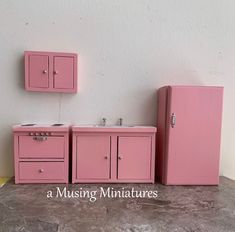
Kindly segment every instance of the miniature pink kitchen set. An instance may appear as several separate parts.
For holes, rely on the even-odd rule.
[[[121,118],[119,125],[108,126],[105,119],[98,125],[83,126],[79,125],[69,125],[57,123],[51,125],[29,124],[17,125],[13,127],[14,143],[15,183],[68,183],[71,177],[73,183],[154,183],[158,181],[166,185],[218,185],[219,179],[220,140],[221,132],[223,94],[223,87],[197,86],[166,86],[159,89],[157,93],[157,127],[150,126],[123,125]],[[77,93],[77,55],[73,53],[35,52],[26,51],[25,56],[25,89],[29,91],[71,93]]]

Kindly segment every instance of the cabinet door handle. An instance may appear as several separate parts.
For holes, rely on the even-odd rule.
[[[118,159],[121,160],[123,158],[120,156],[118,156]]]
[[[39,169],[39,173],[43,173],[44,171],[44,169]]]
[[[43,74],[47,74],[47,70],[43,70]]]
[[[176,124],[176,114],[174,113],[171,114],[171,119],[170,120],[171,122],[170,123],[172,128],[174,128]]]
[[[57,75],[58,73],[59,72],[55,70],[54,73],[54,75]]]
[[[106,156],[103,158],[107,160],[108,158],[108,156]]]

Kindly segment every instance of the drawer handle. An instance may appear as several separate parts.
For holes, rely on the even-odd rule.
[[[36,141],[40,141],[40,142],[48,140],[47,139],[47,137],[45,136],[35,136],[32,138]]]
[[[118,156],[118,159],[121,160],[123,158],[120,156]]]
[[[106,156],[103,158],[107,160],[108,158],[108,156]]]
[[[39,169],[39,173],[43,173],[44,171],[44,169]]]

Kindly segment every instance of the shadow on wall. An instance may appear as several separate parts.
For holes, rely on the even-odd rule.
[[[24,55],[23,57],[22,53],[17,61],[17,69],[19,72],[18,71],[19,75],[20,76],[15,77],[17,78],[17,86],[22,89],[24,90],[25,89],[24,72]]]
[[[149,93],[145,103],[144,107],[141,107],[142,112],[140,112],[142,120],[148,122],[149,125],[156,126],[156,122],[157,108],[156,109],[157,103],[157,88],[153,88],[155,89],[149,89]],[[145,92],[146,94],[146,89]]]

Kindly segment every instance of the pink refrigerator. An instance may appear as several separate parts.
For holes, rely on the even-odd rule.
[[[158,131],[157,136],[156,171],[156,176],[157,180],[166,185],[218,185],[219,181],[220,142],[221,138],[221,127],[223,99],[223,87],[197,86],[166,86],[158,89],[158,101],[157,124]]]

